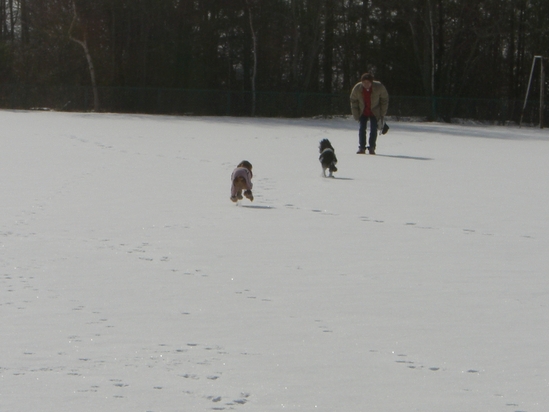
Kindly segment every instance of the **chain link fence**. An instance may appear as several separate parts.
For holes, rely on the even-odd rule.
[[[265,92],[201,90],[158,88],[100,87],[98,91],[101,111],[107,112],[184,115],[282,117],[290,118],[324,116],[350,115],[349,93],[337,93],[331,94],[296,92]],[[456,119],[464,119],[501,124],[519,121],[524,102],[504,99],[473,99],[442,97],[391,96],[388,115],[399,118],[416,118],[450,122]],[[93,109],[93,92],[91,87],[56,86],[0,85],[0,109],[43,109],[85,112]],[[538,125],[540,121],[540,101],[528,101],[523,119],[524,124]],[[545,104],[543,108],[544,118],[548,118],[549,107]]]

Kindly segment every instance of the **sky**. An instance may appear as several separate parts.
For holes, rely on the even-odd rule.
[[[358,125],[352,118],[290,119],[161,116],[0,110],[0,207],[0,411],[233,411],[543,412],[549,403],[549,221],[548,217],[549,135],[546,128],[409,122],[390,119],[390,132],[378,138],[377,155],[358,155]],[[230,174],[242,159],[253,163],[254,201],[230,202]],[[332,142],[339,160],[334,178],[322,177],[317,143],[326,137]]]

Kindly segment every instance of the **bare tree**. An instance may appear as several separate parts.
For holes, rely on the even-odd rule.
[[[255,117],[256,103],[256,87],[257,65],[257,37],[256,33],[254,29],[253,20],[252,9],[249,0],[246,0],[246,4],[248,9],[249,21],[250,28],[252,37],[253,51],[253,66],[251,82],[252,92],[252,111],[251,115]]]
[[[335,11],[334,12],[335,7],[334,0],[326,0],[326,15],[324,25],[324,65],[323,69],[324,91],[326,93],[331,93],[332,90],[334,55],[334,49]]]
[[[95,71],[92,58],[88,47],[86,30],[85,26],[82,30],[82,40],[75,38],[72,33],[75,25],[81,22],[77,12],[75,3],[73,1],[72,5],[73,11],[73,17],[71,25],[68,32],[70,40],[75,42],[82,46],[88,63],[88,67],[90,74],[92,87],[93,91],[94,101],[94,111],[100,111],[100,106],[97,85],[95,75]]]
[[[8,40],[12,42],[14,41],[15,25],[16,16],[15,18],[16,11],[13,0],[0,0],[0,41],[4,40],[4,41]]]

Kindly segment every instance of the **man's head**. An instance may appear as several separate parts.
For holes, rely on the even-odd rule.
[[[368,73],[364,73],[361,77],[361,81],[364,88],[369,89],[371,86],[374,80],[374,76],[370,73],[366,72]]]

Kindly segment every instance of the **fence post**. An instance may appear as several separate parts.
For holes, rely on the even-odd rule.
[[[10,94],[10,108],[13,109],[15,108],[14,103],[15,96],[17,95],[17,86],[13,87],[11,87]]]
[[[431,96],[431,113],[432,121],[436,121],[437,119],[437,99],[435,95]]]
[[[544,60],[543,56],[540,60],[541,64],[540,81],[540,96],[539,113],[540,119],[540,129],[544,129],[544,99],[545,79]]]
[[[505,120],[507,117],[509,112],[509,108],[508,99],[501,99],[501,104],[499,120],[499,124],[504,125],[505,125]]]
[[[156,105],[156,113],[161,113],[161,106],[162,94],[162,90],[161,88],[157,88]]]
[[[302,108],[303,104],[302,99],[303,101],[302,94],[302,93],[298,91],[297,94],[297,112],[299,117],[303,116],[302,115]]]

